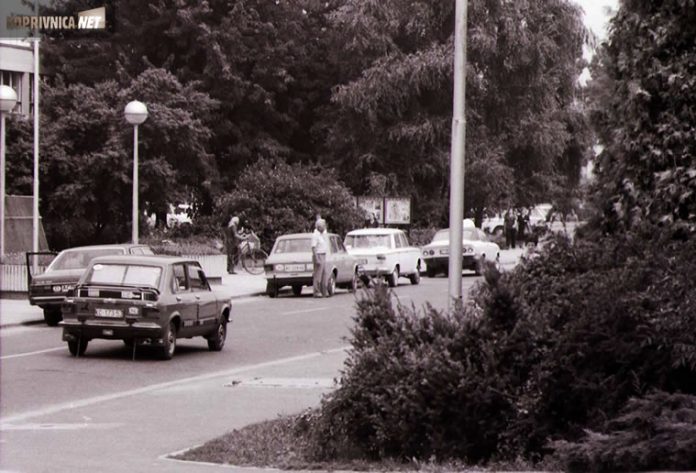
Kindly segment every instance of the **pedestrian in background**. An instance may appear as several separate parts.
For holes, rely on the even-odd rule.
[[[311,243],[312,251],[313,273],[313,297],[328,297],[328,273],[326,263],[326,255],[328,251],[328,234],[326,230],[326,222],[322,218],[316,221]]]
[[[507,249],[514,248],[516,244],[516,236],[517,220],[514,214],[512,209],[508,209],[505,215],[504,220],[504,229]]]
[[[227,272],[230,274],[236,274],[234,269],[239,256],[239,244],[246,238],[242,235],[241,235],[238,228],[239,224],[239,219],[236,215],[230,218],[230,219],[226,228],[225,227],[224,236],[225,248],[227,256]]]
[[[523,208],[518,210],[517,221],[517,234],[516,238],[520,248],[524,248],[529,231],[529,215],[527,209]]]

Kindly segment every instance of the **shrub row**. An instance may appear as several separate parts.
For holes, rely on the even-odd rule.
[[[471,462],[522,457],[535,461],[552,452],[551,440],[579,441],[588,429],[600,432],[607,428],[606,419],[616,417],[629,399],[657,390],[696,394],[696,289],[691,280],[696,271],[696,243],[671,240],[651,228],[643,232],[614,237],[582,238],[572,242],[561,236],[553,236],[538,255],[521,263],[516,270],[502,275],[491,269],[469,305],[451,313],[393,305],[387,289],[382,287],[358,301],[350,354],[342,374],[340,387],[326,398],[313,422],[317,456],[328,458],[416,458],[461,459]]]

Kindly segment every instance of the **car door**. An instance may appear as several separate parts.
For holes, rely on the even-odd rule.
[[[343,243],[340,238],[336,237],[337,247],[342,260],[342,271],[345,281],[350,281],[353,277],[355,261],[355,258],[348,253]]]
[[[203,271],[199,264],[195,262],[188,262],[186,266],[188,278],[190,285],[191,291],[198,306],[198,316],[196,333],[200,334],[209,332],[217,326],[217,309],[216,298],[211,289]]]
[[[181,319],[179,330],[179,335],[184,336],[190,336],[195,333],[198,319],[198,302],[195,296],[191,291],[190,284],[186,268],[183,263],[177,263],[172,266],[173,276],[173,281],[172,290],[176,301],[175,308]]]
[[[405,233],[401,232],[400,237],[402,241],[406,269],[409,273],[411,272],[415,273],[417,271],[417,267],[418,259],[420,255],[420,251],[414,247],[410,245]]]

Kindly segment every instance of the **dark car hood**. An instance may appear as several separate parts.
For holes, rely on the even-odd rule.
[[[85,268],[80,269],[62,270],[54,270],[32,277],[32,284],[54,284],[77,283],[84,272]]]

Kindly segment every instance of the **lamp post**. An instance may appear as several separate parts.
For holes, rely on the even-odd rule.
[[[133,125],[134,129],[133,176],[132,201],[132,243],[138,243],[139,210],[138,197],[138,126],[144,122],[148,116],[147,106],[139,101],[130,101],[125,108],[125,117],[129,124]]]
[[[5,147],[5,115],[13,109],[17,101],[17,94],[10,86],[0,85],[0,174],[1,172],[0,181],[0,256],[5,256],[5,196],[6,192],[5,188],[6,176]]]

